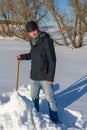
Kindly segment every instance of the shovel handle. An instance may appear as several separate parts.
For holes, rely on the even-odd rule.
[[[15,90],[18,91],[18,86],[19,76],[19,72],[20,60],[16,60],[16,81]]]

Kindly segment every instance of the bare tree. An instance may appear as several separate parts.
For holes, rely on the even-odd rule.
[[[79,12],[81,11],[80,8],[83,10],[84,10],[85,8],[85,6],[84,9],[83,8],[83,6],[80,5],[82,4],[81,1],[77,0],[73,1],[75,0],[70,0],[70,4],[72,8],[73,12],[74,15],[73,15],[72,19],[69,18],[69,16],[67,20],[67,15],[64,15],[64,14],[66,11],[63,11],[64,13],[62,13],[62,10],[61,12],[61,14],[57,8],[56,9],[55,3],[55,1],[57,5],[59,1],[57,0],[48,0],[50,1],[44,0],[45,2],[45,4],[48,10],[50,11],[56,22],[60,31],[64,44],[65,45],[67,45],[68,47],[69,44],[67,40],[65,35],[67,34],[68,38],[69,39],[72,46],[72,47],[77,48],[77,47],[81,47],[83,41],[84,33],[83,28],[84,24],[86,27],[86,16],[87,16],[85,12],[83,11],[83,12],[84,14],[81,18],[81,14]],[[73,22],[72,25],[69,23],[72,21]],[[76,39],[77,37],[76,37],[78,34],[78,40]],[[83,1],[83,5],[86,5],[84,3]],[[67,22],[68,20],[69,22]]]
[[[48,11],[44,5],[43,2],[43,0],[10,0],[12,1],[8,0],[3,0],[2,2],[1,0],[0,7],[1,5],[0,12],[4,18],[4,19],[6,23],[7,31],[9,32],[13,32],[14,34],[23,38],[26,39],[28,38],[28,35],[25,29],[25,26],[28,21],[33,20],[37,22],[39,22],[45,17],[48,12]],[[11,25],[7,22],[10,21],[11,23]]]
[[[7,7],[6,6],[6,0],[2,0],[4,1],[0,1],[0,12],[4,20],[2,21],[1,22],[1,27],[4,34],[5,35],[11,36],[10,22],[10,13]]]
[[[85,0],[81,1],[83,0],[75,0],[77,1],[70,0],[70,3],[74,10],[76,19],[75,27],[74,32],[74,41],[76,38],[76,33],[78,33],[78,40],[77,47],[81,47],[83,41],[84,35],[84,31],[87,31],[87,18],[86,20],[87,14],[87,1]]]
[[[64,45],[68,46],[66,45],[68,45],[65,37],[63,32],[61,24],[59,19],[61,19],[60,15],[59,15],[55,9],[55,4],[54,0],[48,0],[50,1],[46,0],[44,1],[46,2],[44,2],[48,10],[50,11],[56,22],[60,31],[62,38],[64,42]]]
[[[16,31],[12,31],[16,34],[14,35],[16,35],[21,37],[25,39],[29,38],[28,37],[28,33],[27,35],[25,28],[26,23],[30,20],[35,20],[33,21],[39,22],[46,16],[47,12],[48,12],[46,8],[43,4],[43,0],[32,0],[34,1],[30,0],[13,0],[11,1],[7,0],[6,5],[3,6],[6,6],[9,11],[10,11],[10,15],[12,19],[12,21],[13,25],[15,22],[16,26]],[[14,28],[12,25],[13,29],[14,30]]]
[[[74,9],[76,13],[81,20],[85,26],[86,28],[87,26],[87,0],[75,0],[77,1],[70,0],[70,3],[71,5]]]

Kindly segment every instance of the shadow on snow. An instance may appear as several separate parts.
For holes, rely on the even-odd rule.
[[[74,83],[66,89],[59,93],[55,94],[56,99],[57,101],[58,113],[60,121],[64,122],[64,124],[68,127],[72,127],[74,126],[75,128],[75,122],[76,124],[77,117],[71,113],[67,110],[65,110],[66,107],[70,105],[77,100],[86,93],[87,93],[87,75],[86,75]],[[47,109],[48,110],[47,106],[48,108],[48,105],[45,105],[45,108],[43,105],[47,103],[45,100],[42,100],[41,104],[40,105],[41,108],[40,109],[42,112],[47,113],[48,113]],[[54,84],[53,88],[55,93],[56,93],[57,90],[58,92],[59,86],[60,88],[59,84]],[[43,110],[44,107],[44,112]]]

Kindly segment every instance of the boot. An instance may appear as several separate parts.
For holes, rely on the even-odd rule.
[[[37,98],[33,99],[33,100],[35,108],[37,111],[38,113],[39,111],[39,98]]]

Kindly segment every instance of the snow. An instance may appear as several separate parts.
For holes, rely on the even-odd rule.
[[[30,48],[30,47],[29,43],[16,37],[10,37],[12,38],[6,37],[7,38],[0,37],[0,130],[16,130],[14,129],[21,130],[87,130],[87,98],[87,59],[86,61],[87,47],[86,41],[87,39],[87,34],[85,34],[84,42],[82,47],[78,49],[72,49],[71,47],[67,47],[59,46],[55,45],[56,54],[57,58],[57,64],[55,78],[54,87],[54,91],[57,102],[58,111],[59,119],[61,123],[57,124],[55,124],[50,120],[49,115],[48,108],[44,93],[41,90],[40,95],[40,112],[36,112],[30,95],[31,81],[29,78],[30,76],[30,65],[31,65],[29,61],[21,61],[20,65],[19,84],[19,89],[17,93],[15,90],[16,68],[16,61],[15,59],[16,55],[21,54],[27,52],[29,52]],[[49,31],[53,33],[52,27]]]

